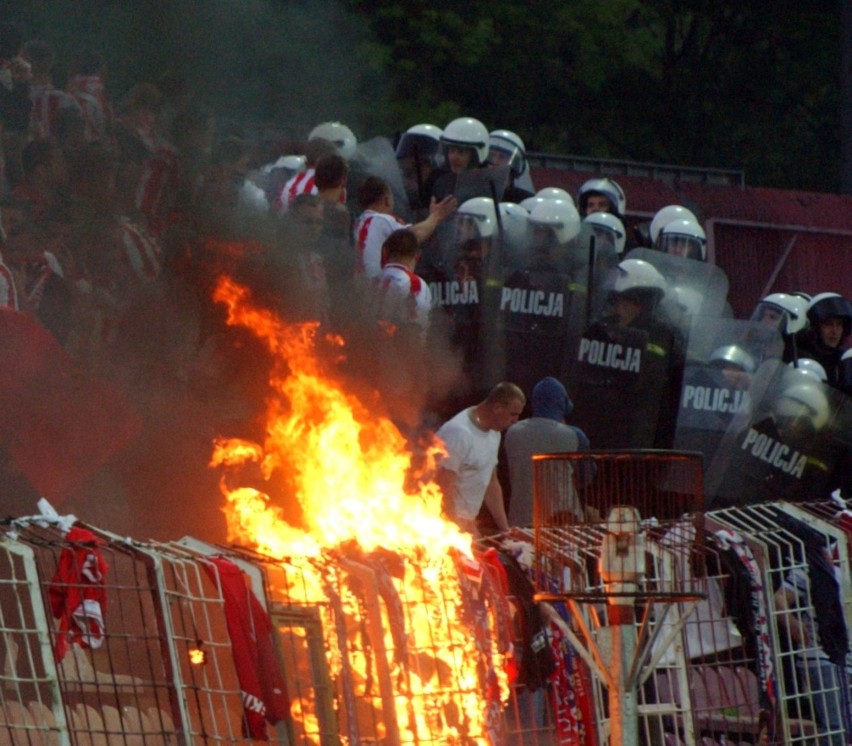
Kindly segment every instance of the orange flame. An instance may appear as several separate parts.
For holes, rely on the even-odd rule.
[[[340,353],[346,345],[340,338],[319,340],[316,322],[288,325],[266,310],[252,307],[247,289],[223,277],[214,292],[214,299],[226,305],[229,324],[246,326],[265,343],[276,362],[270,380],[265,440],[262,445],[237,439],[216,441],[211,463],[228,471],[253,463],[267,481],[278,475],[290,484],[301,508],[303,529],[296,528],[271,497],[255,487],[229,487],[227,474],[220,480],[227,499],[228,539],[252,545],[268,556],[285,559],[302,574],[303,602],[321,605],[331,576],[339,579],[342,588],[350,577],[361,589],[369,584],[370,570],[338,548],[355,543],[362,554],[389,549],[406,559],[403,576],[395,581],[404,609],[407,640],[403,650],[391,632],[396,620],[376,595],[371,619],[382,627],[386,680],[395,682],[393,693],[382,692],[383,708],[390,702],[396,714],[384,718],[381,736],[412,743],[437,730],[444,741],[468,740],[487,744],[481,654],[461,610],[464,604],[452,555],[459,553],[471,558],[471,536],[441,516],[441,490],[427,479],[440,446],[428,447],[419,460],[425,465],[417,471],[405,440],[393,423],[369,410],[357,397],[345,393],[325,368],[316,349],[321,343]],[[341,648],[353,670],[354,688],[372,680],[366,653],[333,636],[334,622],[324,621],[328,664],[338,672],[342,666]],[[305,723],[315,718],[304,703],[295,702],[293,718]],[[359,604],[349,592],[341,594],[341,602],[355,609]],[[434,662],[422,666],[426,648]],[[446,670],[453,671],[454,685],[448,686]],[[501,677],[502,657],[493,664]],[[501,678],[501,693],[506,693],[505,678]]]

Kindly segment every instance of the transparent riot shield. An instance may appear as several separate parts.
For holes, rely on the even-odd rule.
[[[709,505],[714,508],[781,500],[801,502],[827,499],[833,487],[838,462],[849,440],[850,404],[848,396],[824,384],[811,374],[785,365],[779,360],[768,360],[758,368],[747,391],[749,404],[734,416],[708,468],[705,484]]]
[[[444,174],[437,179],[432,192],[439,198],[452,193],[460,204],[470,199],[478,197],[487,197],[499,202],[509,182],[510,176],[510,171],[507,165],[501,166],[491,166],[476,168],[456,174],[451,172]]]
[[[499,380],[493,381],[488,378],[483,335],[483,302],[486,296],[486,276],[492,262],[499,262],[499,258],[492,255],[500,250],[495,221],[478,224],[476,219],[463,215],[457,214],[441,224],[424,247],[416,272],[430,284],[433,307],[430,332],[436,344],[447,348],[458,357],[465,382],[462,386],[471,392],[471,396],[477,396]]]
[[[596,263],[588,304],[592,321],[576,338],[567,341],[571,357],[567,386],[575,403],[574,422],[586,432],[593,449],[672,448],[685,359],[685,338],[677,325],[673,323],[665,309],[666,292],[648,293],[638,305],[638,313],[631,318],[623,313],[622,300],[610,273],[604,273]]]
[[[675,449],[686,451],[697,451],[703,454],[705,467],[710,463],[723,437],[735,415],[742,411],[747,411],[750,405],[748,389],[761,361],[769,357],[780,357],[784,344],[777,329],[749,321],[703,316],[693,316],[690,324],[683,381],[677,418]]]
[[[361,184],[370,175],[379,176],[389,184],[394,198],[394,213],[407,222],[414,222],[414,214],[410,207],[401,169],[391,142],[387,137],[377,137],[358,144],[356,156],[350,162],[350,172],[347,189],[348,202],[356,215],[362,211],[357,202],[357,192]]]
[[[601,278],[605,276],[604,265],[614,265],[615,255],[604,257],[596,255],[591,228],[583,224],[580,234],[563,246],[553,247],[531,246],[523,257],[514,256],[512,262],[504,266],[499,292],[499,322],[502,327],[505,348],[506,378],[520,385],[529,396],[536,382],[548,375],[565,381],[572,352],[571,344],[577,340],[585,327],[589,311],[589,278],[595,276],[596,267]]]
[[[639,259],[649,262],[663,275],[668,285],[668,289],[660,310],[660,314],[665,314],[680,330],[684,337],[688,334],[691,316],[725,317],[729,315],[727,303],[728,279],[724,272],[717,266],[700,261],[641,247],[630,250],[625,258]]]

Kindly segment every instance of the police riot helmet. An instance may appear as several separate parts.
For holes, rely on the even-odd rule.
[[[492,157],[496,151],[504,155],[505,161],[509,167],[511,173],[514,178],[518,177],[526,170],[525,146],[522,140],[516,133],[503,129],[489,132],[489,161],[493,162]]]
[[[527,210],[529,214],[535,206],[544,202],[548,198],[537,196],[534,196],[523,199],[520,203],[520,206]]]
[[[496,231],[497,222],[495,206],[493,199],[486,197],[475,197],[464,202],[457,209],[453,219],[462,220],[471,220],[476,227],[480,238],[490,238]]]
[[[616,295],[637,300],[641,302],[658,303],[666,293],[667,285],[665,278],[651,263],[640,259],[625,259],[618,264],[618,275],[615,280],[613,289]]]
[[[677,218],[666,223],[661,228],[657,243],[657,248],[666,253],[683,255],[687,258],[706,260],[706,233],[697,221],[687,218]],[[682,253],[680,247],[685,249]]]
[[[762,298],[755,308],[750,320],[759,322],[764,320],[767,310],[774,311],[776,315],[780,315],[779,331],[784,335],[796,334],[807,326],[808,321],[806,301],[798,296],[786,293],[773,293]]]
[[[596,194],[606,197],[610,203],[610,212],[621,217],[626,213],[626,198],[623,190],[619,184],[612,179],[605,177],[590,179],[583,183],[578,191],[577,202],[581,212],[585,213],[589,196]]]
[[[489,147],[489,132],[483,123],[473,117],[463,117],[455,119],[446,125],[441,135],[440,140],[443,146],[454,146],[472,149],[474,153],[474,161],[477,166],[485,164],[487,160]]]
[[[338,153],[347,160],[351,160],[356,154],[357,144],[357,140],[351,129],[347,125],[334,121],[332,122],[325,122],[318,125],[309,133],[308,141],[320,138],[327,140],[333,143],[337,149]]]
[[[852,304],[840,294],[833,292],[824,292],[813,296],[807,306],[807,317],[813,327],[831,318],[841,318],[843,325],[843,336],[849,335],[852,324]]]
[[[614,215],[610,213],[600,212],[594,212],[583,218],[582,222],[591,226],[595,234],[603,234],[608,237],[613,241],[615,252],[618,256],[622,255],[624,251],[626,242],[626,234],[623,223]]]
[[[546,199],[534,207],[530,213],[529,221],[533,228],[543,228],[552,230],[559,244],[564,244],[570,241],[580,233],[581,225],[580,216],[572,202],[559,199]]]
[[[811,374],[802,372],[799,376],[794,375],[790,377],[793,382],[786,386],[775,405],[775,413],[780,417],[799,420],[803,419],[809,422],[816,431],[820,430],[828,423],[830,414],[829,402],[822,388],[822,384]]]
[[[669,295],[673,300],[679,312],[686,316],[695,316],[700,315],[705,303],[705,297],[697,288],[690,286],[673,286],[669,288]]]
[[[797,369],[807,374],[815,376],[820,382],[827,382],[827,374],[824,367],[816,360],[808,358],[800,358],[787,364],[792,368]]]
[[[756,368],[756,363],[754,359],[747,351],[735,344],[721,346],[713,351],[710,356],[708,361],[711,366],[720,368],[728,366],[733,366],[746,373],[753,373]]]
[[[561,200],[574,206],[574,201],[570,194],[563,189],[556,187],[545,187],[538,191],[535,196],[539,198]]]
[[[501,221],[506,241],[510,246],[522,247],[526,245],[529,235],[529,212],[524,208],[516,203],[508,202],[502,202],[498,205],[500,213]]]
[[[412,125],[400,138],[397,144],[395,152],[398,159],[410,157],[417,157],[436,166],[440,158],[440,147],[442,131],[438,126],[426,123]]]
[[[698,219],[690,210],[685,207],[680,205],[673,204],[665,206],[656,212],[650,223],[649,232],[652,246],[656,246],[662,227],[672,220],[679,219],[691,219],[697,223]]]

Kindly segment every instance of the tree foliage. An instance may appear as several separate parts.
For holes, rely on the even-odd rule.
[[[116,0],[36,0],[8,5],[6,18],[21,22],[29,37],[42,36],[55,44],[61,62],[83,43],[101,48],[110,62],[112,95],[117,98],[135,82],[158,79],[167,69],[177,73],[227,119],[271,123],[299,138],[317,121],[334,118],[348,123],[363,139],[380,134],[390,135],[419,121],[444,125],[456,116],[474,115],[490,127],[518,131],[531,150],[710,167],[744,168],[750,184],[836,191],[840,180],[840,3],[801,4],[786,0],[739,2],[728,0],[610,0],[606,3],[577,3],[431,0],[198,0],[131,2]]]

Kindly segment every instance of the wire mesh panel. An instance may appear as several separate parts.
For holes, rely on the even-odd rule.
[[[50,645],[48,620],[38,587],[38,576],[33,550],[12,536],[0,536],[0,654],[0,744],[70,743],[59,691],[58,680]]]
[[[138,743],[177,743],[171,697],[172,688],[162,656],[160,630],[156,623],[150,575],[125,544],[78,523],[71,531],[22,519],[12,529],[17,539],[32,548],[37,578],[30,590],[49,612],[50,645],[42,651],[37,663],[48,671],[55,665],[59,689],[51,698],[41,689],[35,701],[49,706],[57,723],[66,720],[75,740],[132,737]],[[30,707],[31,712],[46,714],[44,707]],[[64,717],[57,718],[57,707],[64,706]]]
[[[680,674],[684,667],[683,626],[707,591],[707,575],[701,563],[693,570],[701,551],[700,513],[703,505],[702,459],[699,454],[649,451],[618,451],[533,456],[534,489],[535,565],[539,601],[552,605],[578,655],[583,659],[594,679],[593,693],[601,743],[633,744],[680,734],[688,744],[696,741],[683,692],[689,691],[689,682]],[[658,685],[679,696],[661,696]],[[565,509],[578,501],[583,511]]]
[[[846,666],[849,644],[842,589],[849,582],[840,580],[850,572],[844,532],[824,522],[802,520],[802,513],[789,503],[753,505],[707,513],[707,524],[718,535],[733,541],[748,536],[748,544],[760,546],[761,561],[756,565],[767,614],[767,635],[769,639],[775,698],[773,702],[774,743],[840,744],[846,742],[846,723],[848,719],[848,688]]]

